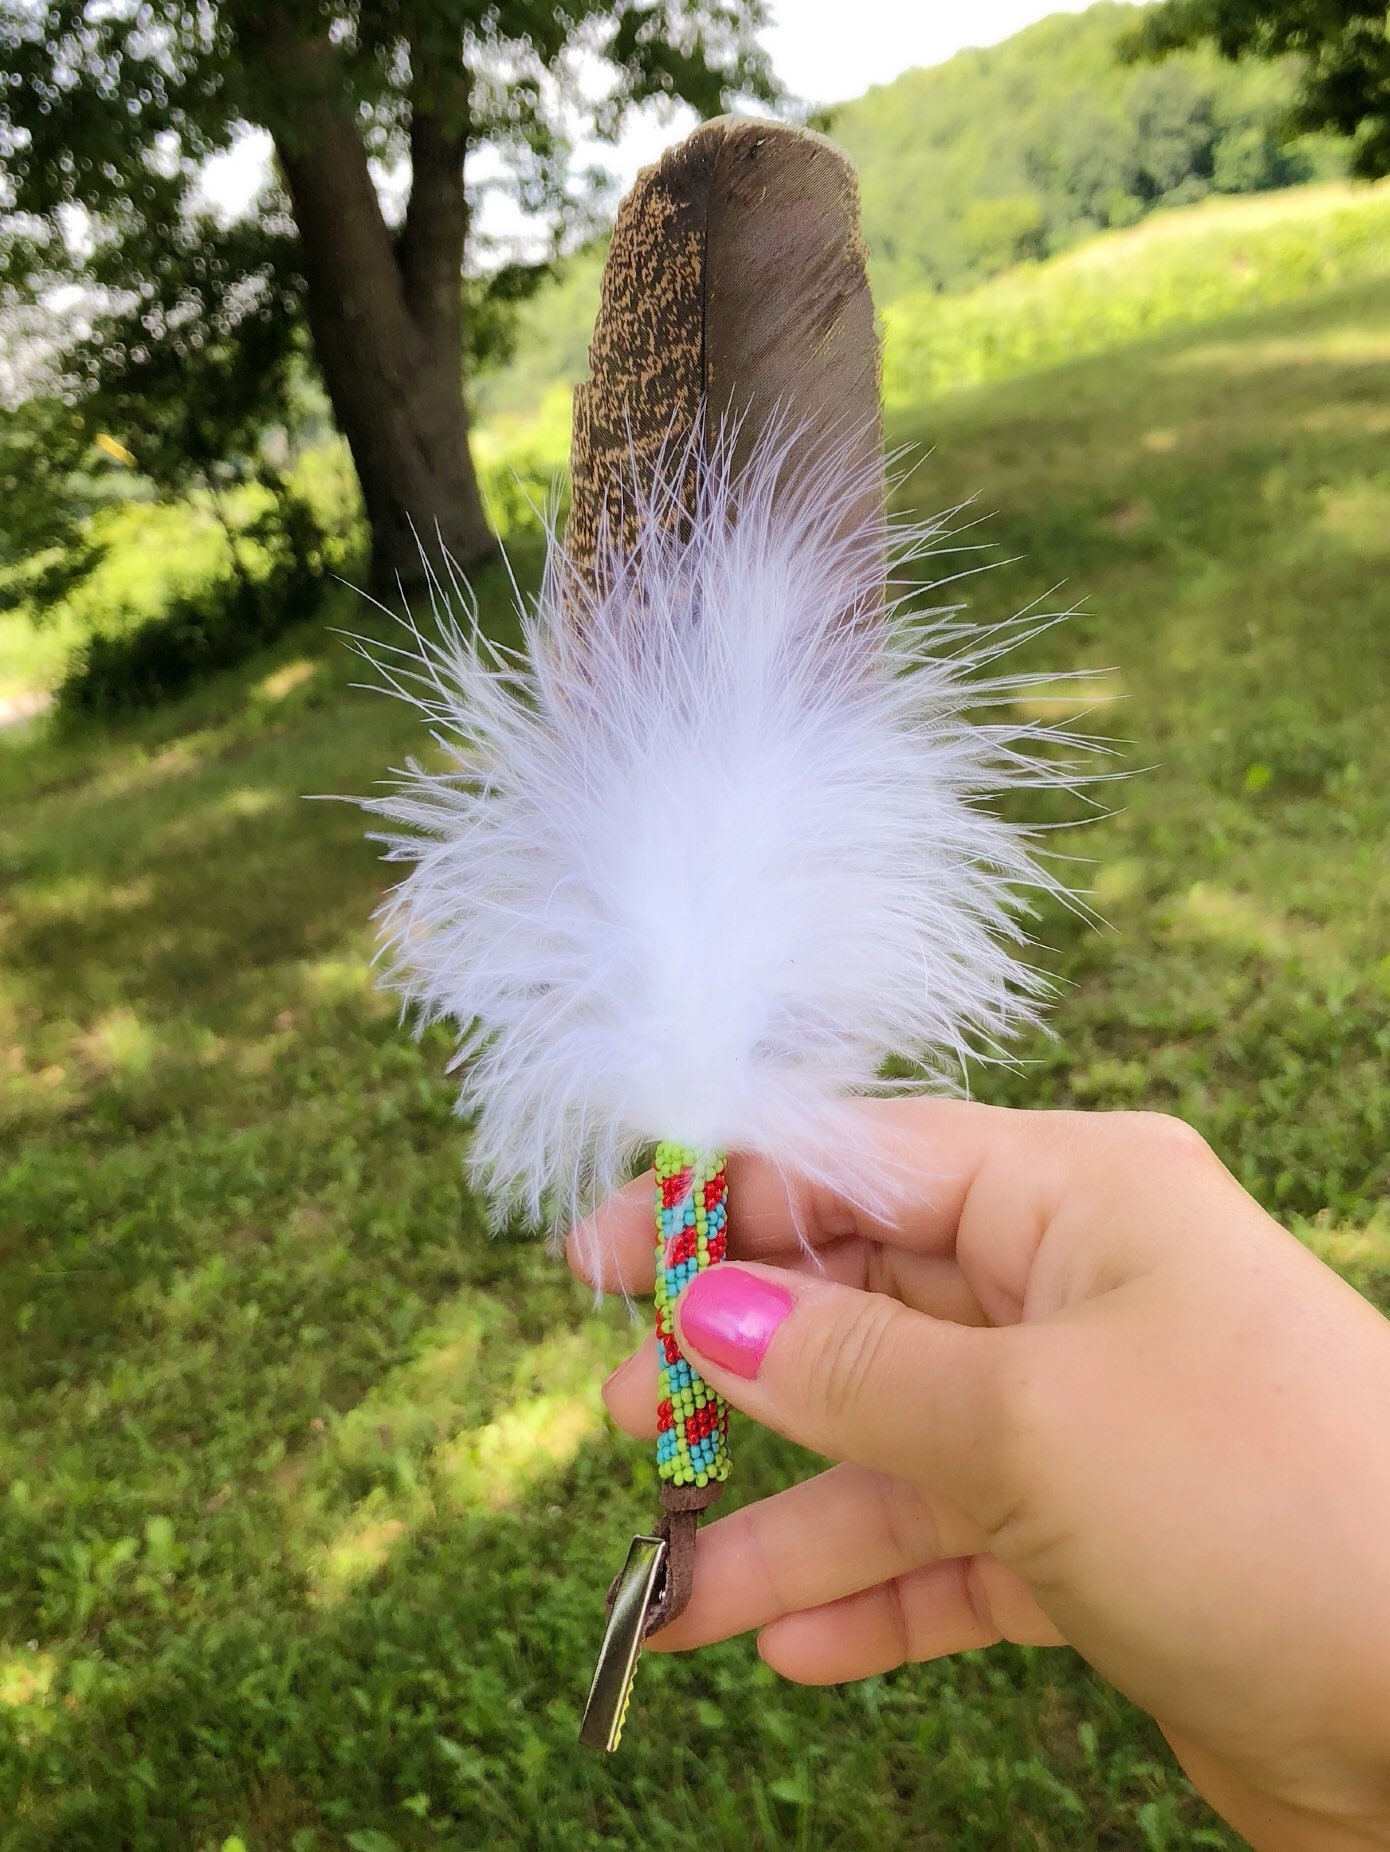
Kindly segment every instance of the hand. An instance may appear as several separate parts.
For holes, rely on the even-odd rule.
[[[865,1137],[913,1154],[917,1184],[888,1223],[754,1159],[730,1160],[731,1261],[693,1280],[679,1303],[680,1342],[708,1380],[748,1416],[842,1464],[710,1525],[701,1533],[691,1606],[653,1645],[682,1650],[756,1627],[764,1660],[793,1680],[835,1683],[998,1641],[1069,1645],[1157,1720],[1196,1787],[1261,1852],[1390,1846],[1390,1323],[1261,1211],[1190,1128],[1161,1116],[1009,1112],[961,1102],[865,1105]],[[597,1251],[605,1289],[649,1290],[653,1279],[650,1177],[612,1198],[570,1253]],[[655,1434],[655,1349],[650,1340],[604,1387],[613,1417],[634,1436]]]

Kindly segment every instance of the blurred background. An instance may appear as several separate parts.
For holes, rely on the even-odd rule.
[[[971,611],[1072,610],[1017,666],[1099,676],[1017,699],[1042,717],[1084,710],[1139,774],[1064,844],[1105,929],[1049,910],[1037,932],[1062,993],[1051,1035],[970,1079],[978,1096],[1016,1104],[1162,1108],[1189,1117],[1258,1198],[1383,1307],[1390,1301],[1390,182],[1384,5],[1165,0],[1153,7],[805,0],[400,0],[0,1],[0,1561],[0,1846],[7,1852],[413,1852],[425,1848],[1233,1848],[1149,1726],[1067,1654],[1004,1649],[823,1692],[779,1685],[744,1639],[678,1663],[648,1660],[622,1755],[601,1762],[574,1747],[609,1575],[654,1504],[647,1452],[605,1429],[596,1387],[634,1337],[621,1307],[601,1314],[526,1229],[491,1236],[464,1182],[442,1033],[414,1042],[373,986],[371,912],[387,880],[355,810],[302,795],[367,792],[425,741],[410,711],[361,689],[336,627],[389,634],[389,605],[423,587],[412,524],[466,567],[494,635],[516,634],[499,539],[524,590],[534,587],[615,200],[642,160],[726,106],[814,122],[855,156],[882,328],[890,436],[920,456],[901,503],[924,515],[968,501]],[[813,1463],[741,1426],[735,1498],[753,1498]]]

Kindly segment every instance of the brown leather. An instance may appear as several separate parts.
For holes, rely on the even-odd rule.
[[[703,1487],[692,1485],[677,1485],[664,1481],[659,1492],[663,1513],[691,1512],[700,1513],[712,1506],[722,1494],[722,1483],[712,1483]]]
[[[667,1550],[655,1600],[649,1610],[644,1629],[644,1637],[671,1623],[686,1609],[692,1593],[696,1536],[700,1514],[718,1500],[723,1488],[718,1484],[702,1487],[661,1485],[662,1515],[649,1533],[665,1539]],[[611,1613],[619,1578],[615,1578],[607,1593],[606,1604]]]
[[[661,1493],[663,1511],[653,1533],[665,1539],[668,1547],[655,1602],[649,1612],[644,1632],[648,1636],[674,1621],[687,1608],[693,1588],[696,1538],[700,1515],[719,1498],[722,1488],[718,1483],[702,1487],[662,1484]]]

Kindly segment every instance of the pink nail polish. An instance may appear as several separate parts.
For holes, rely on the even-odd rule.
[[[785,1288],[726,1263],[696,1275],[681,1295],[678,1306],[679,1334],[698,1355],[748,1381],[756,1376],[771,1339],[796,1302]]]

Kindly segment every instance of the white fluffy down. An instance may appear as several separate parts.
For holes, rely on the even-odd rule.
[[[965,626],[957,613],[882,607],[885,530],[845,532],[857,487],[833,461],[790,512],[773,492],[792,447],[765,444],[734,486],[724,452],[704,470],[694,531],[677,541],[653,515],[637,559],[610,559],[601,598],[585,600],[553,538],[546,578],[517,656],[489,644],[471,617],[374,659],[392,687],[424,709],[447,768],[408,766],[391,792],[367,805],[388,822],[388,858],[412,865],[381,911],[391,980],[422,1015],[459,1024],[460,1110],[476,1120],[471,1163],[500,1209],[567,1218],[615,1185],[643,1146],[657,1138],[768,1154],[786,1168],[872,1193],[872,1161],[860,1151],[849,1097],[886,1090],[884,1062],[903,1056],[939,1086],[1034,1017],[1047,984],[1022,960],[1021,895],[1058,882],[1037,863],[1029,834],[983,803],[1008,785],[1068,783],[1074,770],[1032,750],[1049,728],[971,722],[968,709],[1006,706],[1011,679],[981,676],[1009,639]],[[926,554],[932,529],[894,536],[895,558]]]

